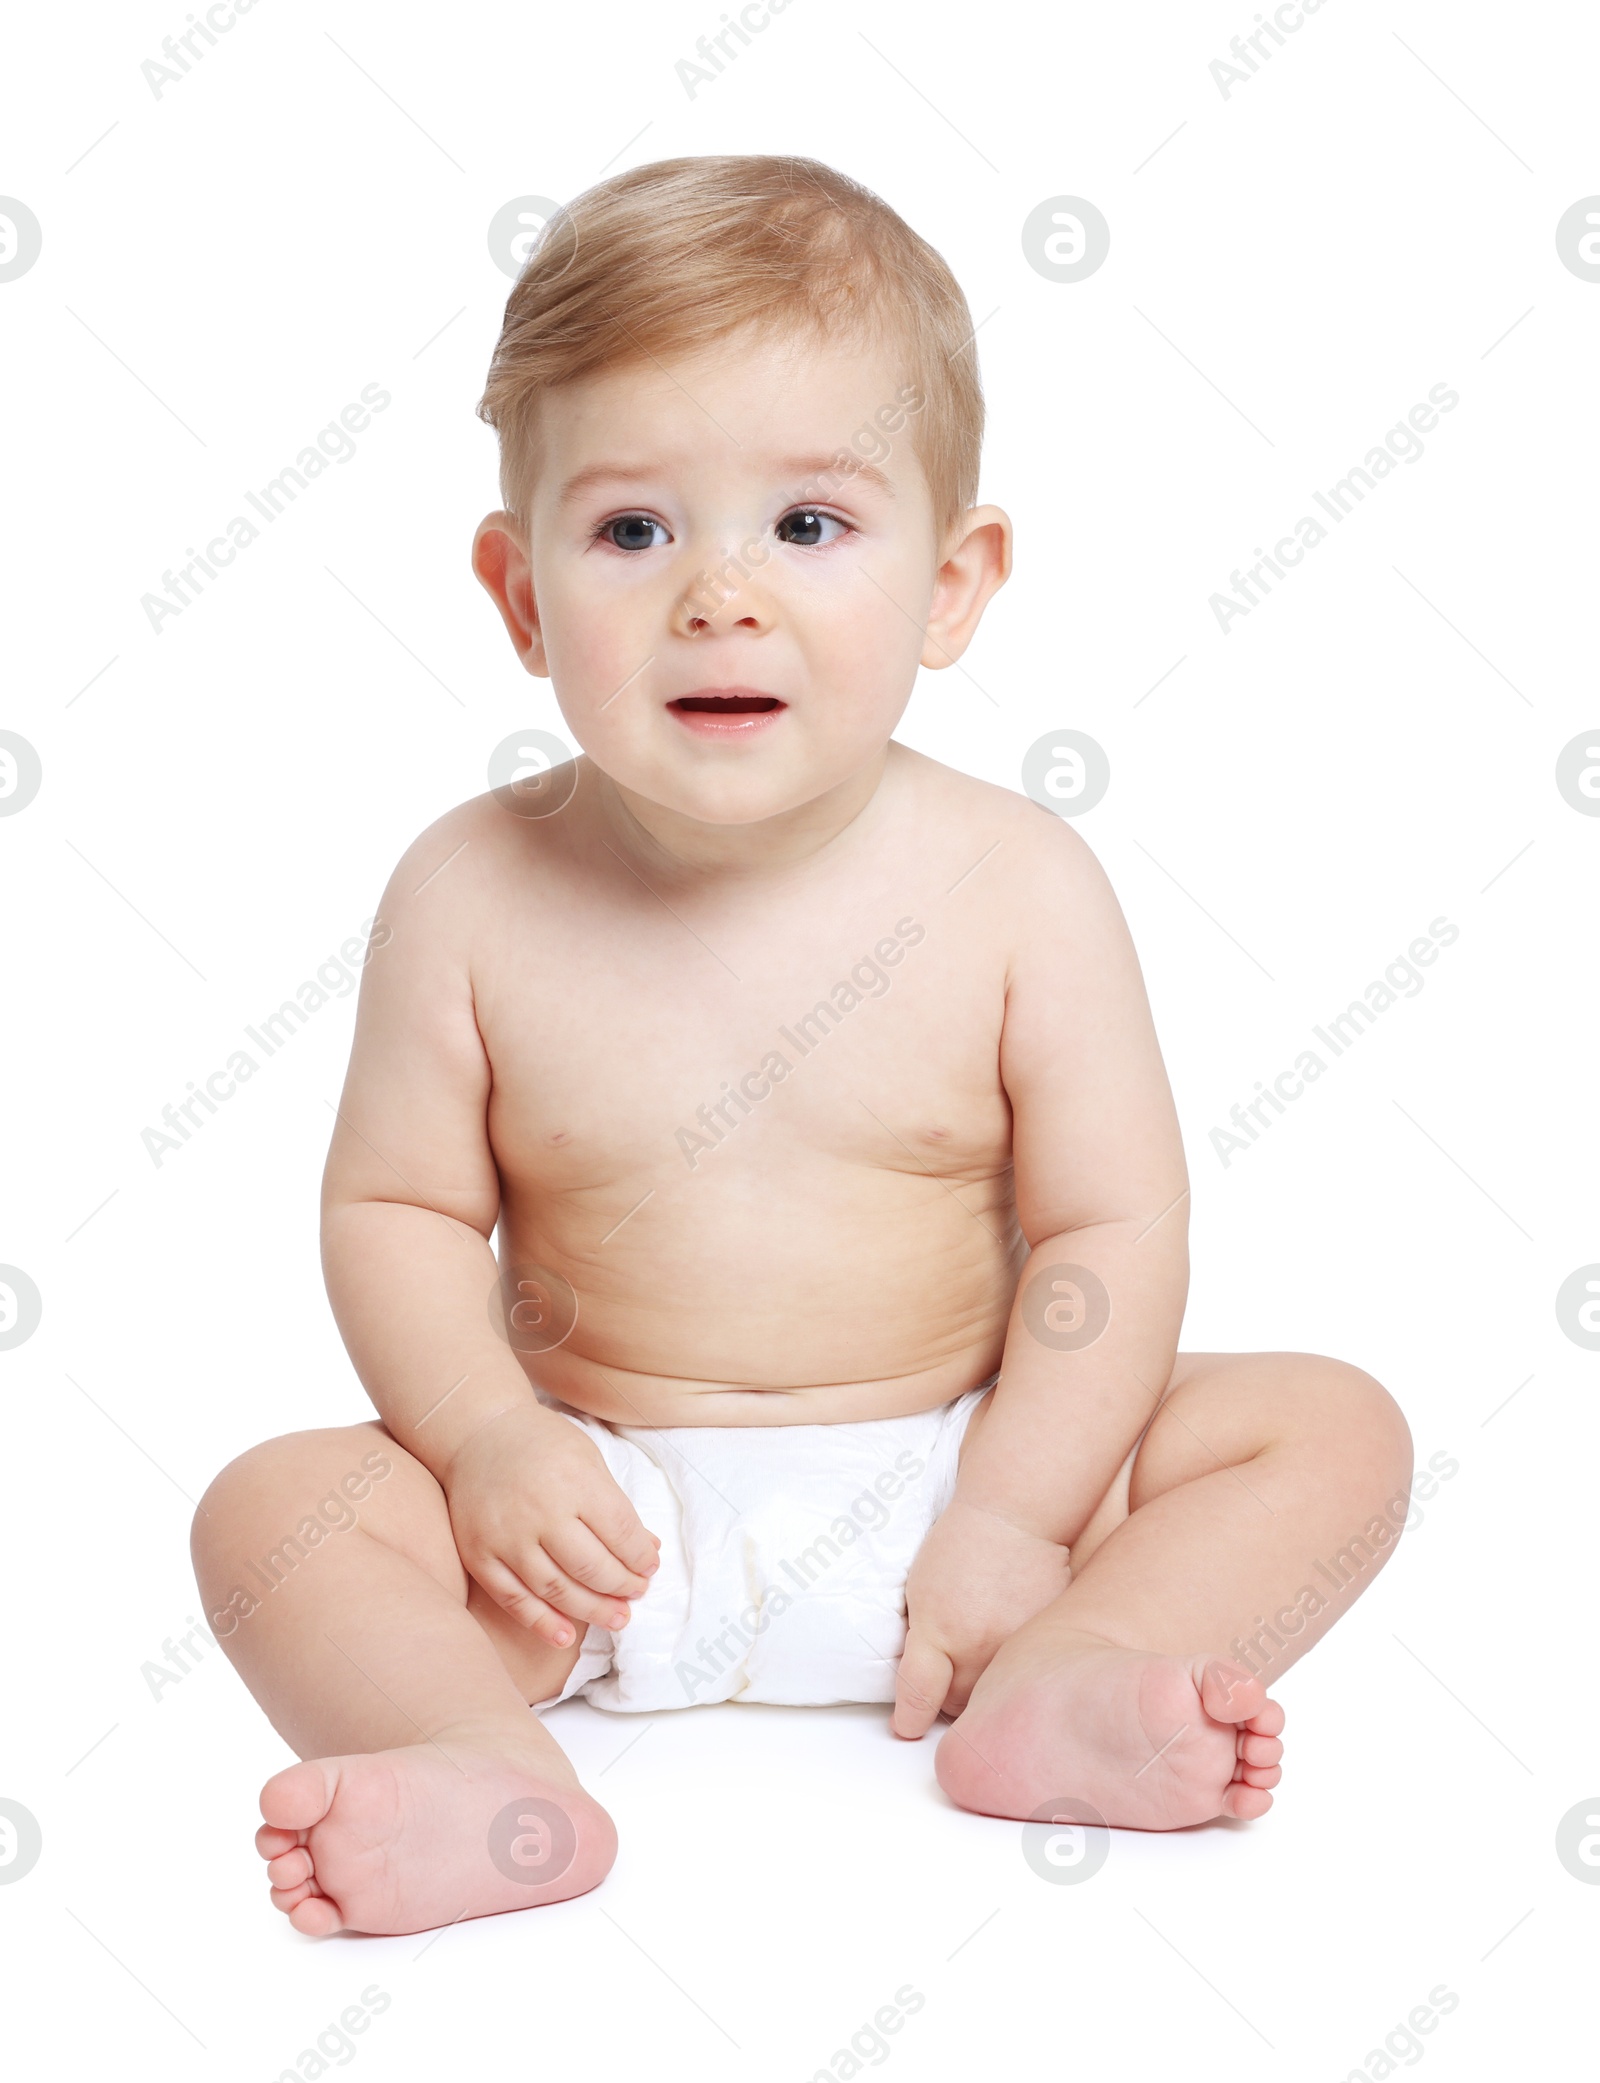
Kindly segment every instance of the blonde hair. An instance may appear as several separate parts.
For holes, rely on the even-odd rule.
[[[815,159],[783,155],[721,155],[661,160],[623,172],[584,191],[547,220],[510,295],[478,413],[499,435],[502,504],[526,526],[536,464],[534,432],[540,398],[550,388],[612,368],[695,353],[748,326],[763,338],[806,328],[819,337],[865,347],[886,339],[898,349],[925,403],[910,421],[911,438],[929,485],[940,539],[976,499],[984,410],[969,307],[947,263],[888,204],[859,183]]]

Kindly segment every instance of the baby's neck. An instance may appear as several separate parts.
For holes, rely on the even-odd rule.
[[[756,879],[786,874],[823,852],[855,824],[877,799],[898,748],[891,740],[869,763],[827,792],[780,815],[746,824],[711,824],[689,817],[625,789],[591,762],[586,762],[592,791],[590,802],[609,845],[641,870],[687,881]]]

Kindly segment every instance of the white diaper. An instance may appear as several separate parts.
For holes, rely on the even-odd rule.
[[[588,1625],[577,1661],[560,1695],[535,1705],[540,1712],[575,1694],[608,1711],[640,1712],[731,1700],[796,1705],[891,1701],[906,1629],[905,1583],[920,1544],[953,1495],[960,1443],[987,1381],[945,1406],[910,1416],[845,1424],[680,1428],[614,1427],[545,1396],[545,1402],[588,1432],[647,1529],[661,1537],[660,1566],[620,1632]]]

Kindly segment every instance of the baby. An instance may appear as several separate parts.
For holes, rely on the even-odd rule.
[[[1387,1559],[1408,1509],[1410,1437],[1390,1395],[1356,1366],[1304,1353],[1178,1353],[1187,1282],[1185,1156],[1135,952],[1108,879],[1071,823],[894,741],[918,669],[957,665],[1011,566],[1011,522],[976,496],[983,411],[967,303],[943,260],[876,196],[814,160],[758,156],[665,160],[604,181],[551,218],[510,296],[481,411],[500,437],[503,506],[476,530],[472,558],[527,672],[550,680],[581,757],[524,769],[431,825],[401,859],[379,907],[323,1190],[324,1269],[340,1331],[381,1421],[286,1436],[246,1452],[214,1480],[194,1526],[209,1624],[299,1762],[266,1782],[258,1840],[276,1904],[300,1933],[406,1933],[590,1890],[612,1866],[616,1833],[536,1711],[580,1692],[600,1709],[640,1713],[717,1700],[892,1701],[894,1734],[916,1740],[948,1716],[933,1771],[952,1802],[987,1815],[1169,1829],[1270,1808],[1284,1715],[1265,1689],[1329,1628]]]

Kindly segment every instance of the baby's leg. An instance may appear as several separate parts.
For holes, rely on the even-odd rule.
[[[1131,1465],[1074,1547],[1071,1586],[999,1649],[939,1747],[935,1771],[953,1800],[980,1812],[1028,1819],[1050,1802],[1085,1801],[1111,1824],[1160,1830],[1223,1814],[1250,1819],[1265,1813],[1280,1775],[1282,1711],[1264,1689],[1333,1625],[1389,1557],[1408,1510],[1412,1443],[1402,1414],[1381,1386],[1358,1368],[1314,1355],[1181,1355],[1165,1398]]]
[[[230,1463],[207,1491],[194,1524],[194,1557],[210,1626],[279,1732],[306,1761],[278,1773],[263,1787],[257,1847],[267,1861],[273,1900],[299,1931],[318,1936],[343,1928],[396,1934],[567,1897],[596,1886],[615,1858],[615,1828],[527,1703],[557,1694],[579,1653],[529,1636],[470,1581],[455,1549],[444,1492],[429,1472],[375,1423],[285,1436]],[[359,1490],[376,1451],[390,1468],[355,1507],[341,1485]]]

